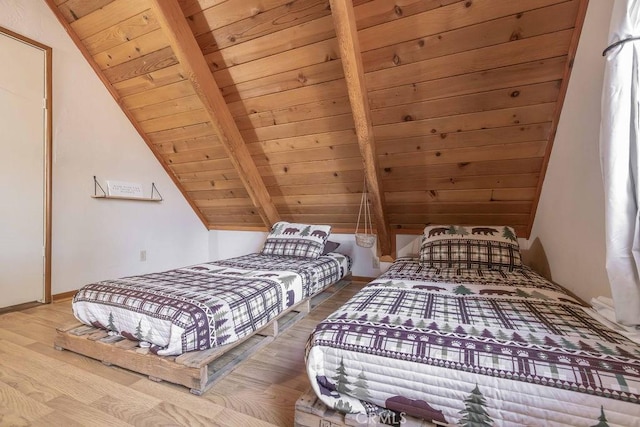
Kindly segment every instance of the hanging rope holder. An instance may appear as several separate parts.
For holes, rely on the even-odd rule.
[[[355,233],[356,245],[366,248],[371,248],[374,244],[376,240],[376,236],[373,232],[370,209],[368,200],[366,178],[365,176],[363,189]],[[363,233],[359,233],[360,227],[360,222],[364,210]]]

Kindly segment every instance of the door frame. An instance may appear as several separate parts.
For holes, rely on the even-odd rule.
[[[52,48],[34,40],[0,26],[0,33],[32,46],[33,47],[43,51],[45,55],[45,108],[46,112],[45,117],[44,154],[44,196],[43,200],[44,204],[44,234],[43,238],[44,248],[43,260],[44,264],[44,294],[43,303],[49,303],[52,301],[51,278],[52,232],[52,146],[53,136],[52,119],[53,115],[52,108]]]

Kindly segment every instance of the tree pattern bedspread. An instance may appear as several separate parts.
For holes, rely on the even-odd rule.
[[[350,270],[350,259],[343,254],[330,253],[315,259],[255,254],[155,273],[99,282],[83,286],[74,297],[72,306],[75,317],[83,323],[118,333],[130,339],[149,343],[151,351],[160,355],[175,355],[190,351],[203,350],[231,343],[256,331],[289,307],[316,293],[345,276]]]
[[[509,425],[640,426],[640,346],[594,319],[589,308],[582,306],[562,289],[525,267],[512,272],[426,268],[412,258],[398,258],[387,272],[372,282],[316,327],[308,342],[306,354],[308,374],[315,392],[325,404],[340,411],[373,416],[386,408],[401,416],[408,415],[445,424],[468,426]]]

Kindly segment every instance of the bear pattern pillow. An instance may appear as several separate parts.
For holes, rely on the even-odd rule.
[[[273,226],[265,242],[262,253],[266,255],[273,255],[303,257],[317,259],[322,253],[331,230],[331,226],[327,225],[314,225],[285,222],[281,221],[273,225]]]
[[[523,265],[515,231],[509,226],[470,226],[438,225],[425,227],[420,250],[420,262],[430,267],[447,268],[506,270],[510,271]]]

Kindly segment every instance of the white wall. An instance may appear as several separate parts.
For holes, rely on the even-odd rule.
[[[552,280],[568,288],[587,301],[598,295],[611,295],[605,268],[604,198],[599,155],[599,135],[601,95],[604,70],[604,60],[601,54],[606,45],[612,1],[589,1],[587,14],[572,72],[564,105],[530,240],[533,257],[530,262],[544,270],[545,261],[540,253],[545,252]]]
[[[209,232],[209,253],[211,261],[215,261],[235,257],[252,253],[260,252],[268,232],[248,231],[237,231],[213,230]]]
[[[217,260],[258,252],[262,249],[263,244],[267,234],[266,232],[240,231],[231,231],[211,230],[209,244],[211,260]],[[355,239],[353,234],[337,234],[331,233],[329,240],[340,243],[339,248],[335,251],[351,257],[353,261],[352,272],[353,276],[370,277],[377,277],[381,272],[381,268],[373,268],[373,259],[375,255],[375,248],[368,249],[359,247],[355,244]]]
[[[355,276],[365,277],[370,278],[379,276],[385,268],[385,266],[381,265],[382,268],[373,266],[373,260],[376,256],[376,247],[368,248],[363,248],[356,245],[354,234],[333,234],[332,232],[330,240],[340,243],[340,245],[336,252],[342,253],[351,257],[353,261],[352,270],[352,274]]]
[[[91,281],[160,270],[208,260],[208,233],[203,225],[77,49],[43,0],[0,0],[0,25],[53,48],[53,190],[52,293],[57,294],[76,289]],[[94,174],[101,180],[110,179],[143,183],[149,196],[151,181],[155,183],[165,200],[161,203],[151,202],[92,199]],[[147,250],[147,262],[140,262],[140,250]]]

